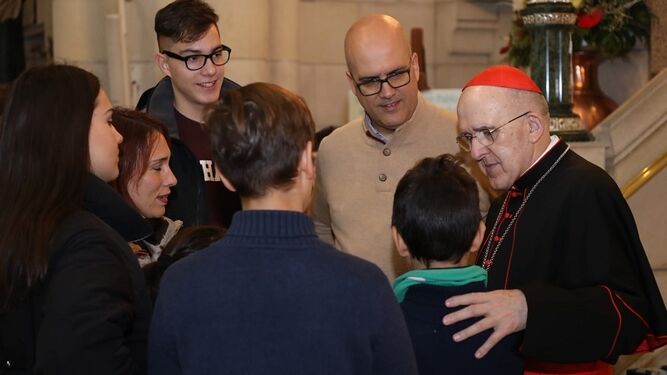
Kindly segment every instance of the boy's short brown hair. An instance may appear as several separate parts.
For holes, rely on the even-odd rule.
[[[254,83],[238,89],[223,92],[221,100],[208,117],[207,124],[210,130],[212,150],[214,161],[222,173],[231,183],[242,197],[256,198],[264,195],[269,188],[287,188],[291,187],[297,174],[300,158],[308,143],[313,141],[315,126],[310,112],[304,100],[299,96],[277,85],[268,83]]]

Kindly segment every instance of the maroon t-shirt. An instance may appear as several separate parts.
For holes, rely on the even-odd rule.
[[[191,120],[180,113],[176,110],[174,110],[180,138],[182,142],[186,145],[198,160],[202,170],[208,205],[209,223],[228,228],[233,214],[241,209],[240,200],[237,194],[228,190],[223,184],[218,171],[213,162],[208,131],[204,124]]]

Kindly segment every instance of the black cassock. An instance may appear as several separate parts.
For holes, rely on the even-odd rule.
[[[552,362],[575,363],[601,360],[612,363],[622,354],[653,349],[667,342],[667,312],[640,240],[632,214],[617,185],[606,172],[572,152],[564,141],[560,141],[514,183],[512,188],[492,204],[487,220],[487,232],[477,262],[489,271],[488,289],[519,289],[527,296],[528,316],[521,351],[526,358]]]

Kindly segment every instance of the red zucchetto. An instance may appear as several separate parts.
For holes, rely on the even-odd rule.
[[[541,90],[529,76],[519,69],[506,65],[498,65],[486,69],[473,78],[463,87],[462,91],[471,86],[489,86],[509,88],[535,92],[543,95]]]

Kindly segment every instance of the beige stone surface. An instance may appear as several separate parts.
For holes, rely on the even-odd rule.
[[[358,6],[353,2],[317,1],[315,2],[301,2],[299,10],[299,54],[301,63],[310,64],[316,63],[325,64],[339,64],[344,63],[344,53],[343,49],[344,37],[347,30],[358,17]]]
[[[127,35],[128,57],[130,61],[153,61],[154,54],[158,51],[157,41],[154,30],[154,20],[155,14],[159,8],[156,4],[150,1],[131,1],[125,3]]]
[[[666,151],[667,129],[664,122],[656,125],[655,123],[650,125],[655,125],[655,129],[646,130],[647,132],[634,138],[631,131],[620,130],[618,137],[628,137],[629,143],[626,153],[622,158],[618,157],[614,169],[614,175],[617,182],[623,187],[632,179],[640,173],[643,168],[651,164]],[[638,119],[637,123],[627,122],[628,126],[626,128],[640,127],[640,124],[646,124],[640,121],[646,120],[646,117]]]
[[[269,47],[270,51],[270,69],[271,79],[273,82],[293,91],[297,91],[299,87],[299,47],[298,43],[299,19],[299,0],[270,0],[270,24],[271,26]]]
[[[297,61],[299,57],[298,33],[299,31],[299,0],[271,0],[270,5],[270,50],[271,58],[275,61]]]
[[[450,52],[453,54],[486,54],[494,47],[495,35],[495,30],[473,29],[463,29],[461,30],[457,30],[453,38],[452,49]]]
[[[495,23],[498,19],[498,6],[497,2],[479,1],[457,1],[457,19],[465,21],[476,21],[478,22],[483,21]]]
[[[210,1],[211,5],[214,6],[220,18],[220,26],[223,43],[227,44],[233,49],[232,58],[253,59],[268,59],[270,56],[270,50],[269,45],[271,32],[270,25],[270,8],[267,0],[231,0],[219,1]]]
[[[435,52],[436,60],[434,65],[435,81],[430,84],[437,88],[459,87],[481,70],[493,64],[501,63],[504,57],[499,54],[500,48],[506,44],[512,17],[512,8],[506,4],[490,1],[465,1],[445,0],[436,2],[436,39]]]
[[[436,20],[433,16],[434,12],[434,6],[432,2],[397,1],[391,4],[375,3],[363,4],[359,6],[359,17],[364,15],[376,13],[382,13],[387,14],[397,19],[403,26],[406,33],[406,38],[410,39],[410,32],[411,28],[423,28],[423,40],[426,57],[426,63],[429,65],[434,62],[434,53],[436,40],[435,31],[435,24]]]
[[[232,79],[239,84],[244,85],[255,82],[272,82],[271,75],[271,69],[270,62],[265,59],[234,58],[234,60],[229,62],[226,66],[225,76]]]
[[[432,51],[427,49],[427,52],[434,56],[435,60],[435,64],[439,64],[448,58],[451,50],[453,36],[457,27],[457,7],[455,2],[444,2],[435,4],[435,14],[437,21],[435,25],[436,42]]]
[[[310,108],[318,129],[331,125],[337,126],[342,125],[347,122],[347,97],[349,89],[345,74],[346,70],[346,66],[342,64],[321,65],[315,64],[302,64],[300,68],[300,87],[299,91],[306,101]]]
[[[667,110],[664,105],[667,100],[667,71],[662,71],[601,122],[593,131],[596,140],[607,144],[607,169],[613,175],[619,186],[623,187],[645,167],[656,160],[664,154],[667,135]]]
[[[282,86],[294,92],[298,92],[300,87],[299,83],[300,79],[299,68],[300,66],[299,62],[279,60],[270,62],[270,81],[274,83]]]
[[[53,9],[54,59],[61,62],[66,61],[74,61],[90,63],[106,63],[106,51],[104,27],[104,18],[105,12],[104,1],[100,0],[53,0]]]
[[[486,59],[481,59],[477,61],[470,61],[464,64],[458,63],[445,63],[437,65],[435,72],[435,82],[437,82],[437,87],[442,88],[460,88],[477,73],[488,67],[488,63]]]
[[[667,20],[667,3],[663,0],[644,0],[654,16],[651,25],[651,42],[650,40],[651,49],[650,70],[653,75],[658,73],[667,66],[667,25],[664,20]]]
[[[156,67],[152,59],[150,60],[130,60],[130,68],[129,72],[130,76],[130,89],[131,101],[133,104],[138,102],[139,97],[144,91],[153,86],[162,76],[161,72]]]

